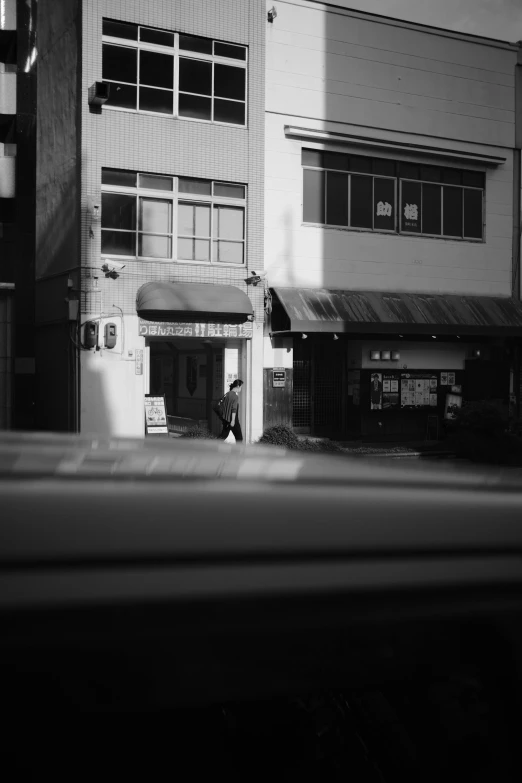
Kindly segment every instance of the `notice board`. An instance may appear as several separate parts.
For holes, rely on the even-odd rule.
[[[146,435],[168,435],[168,431],[165,396],[161,396],[145,395],[145,417]]]
[[[400,404],[402,409],[436,408],[438,404],[438,373],[432,372],[401,372],[401,391],[400,389],[401,400]]]

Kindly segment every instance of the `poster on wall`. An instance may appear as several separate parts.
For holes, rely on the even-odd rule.
[[[437,376],[432,373],[401,373],[401,408],[413,408],[436,407],[438,403],[437,389],[438,381]]]
[[[448,372],[447,375],[447,384],[451,386],[455,384],[455,372]]]
[[[382,405],[383,409],[390,408],[398,408],[400,403],[399,391],[400,373],[383,373],[383,384]]]
[[[382,410],[383,381],[382,373],[375,373],[377,372],[371,374],[370,383],[370,410]]]
[[[161,396],[146,395],[144,403],[145,407],[145,415],[146,435],[151,435],[155,434],[164,435],[168,435],[168,431],[166,410],[165,397]]]
[[[444,418],[447,420],[451,420],[456,418],[458,412],[462,406],[462,397],[458,395],[451,394],[447,394],[446,397],[444,412]]]

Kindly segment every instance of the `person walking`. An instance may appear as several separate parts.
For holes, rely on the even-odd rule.
[[[223,398],[221,405],[221,416],[223,427],[219,438],[225,441],[231,430],[235,438],[236,442],[242,442],[243,438],[239,418],[239,397],[243,383],[242,380],[236,379],[230,385],[230,389]]]

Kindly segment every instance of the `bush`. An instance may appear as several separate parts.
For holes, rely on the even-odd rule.
[[[217,439],[216,435],[206,429],[199,426],[195,426],[183,433],[180,437],[184,438],[201,439],[206,439],[208,440]]]
[[[279,446],[290,450],[303,451],[315,453],[342,453],[342,447],[338,444],[332,441],[326,440],[313,440],[309,438],[299,438],[291,428],[285,425],[275,425],[266,429],[257,443]]]
[[[447,429],[451,446],[457,456],[466,458],[474,462],[486,464],[519,464],[522,460],[522,439],[513,434],[508,432],[508,422],[506,416],[500,408],[493,403],[485,402],[474,402],[459,410],[455,420],[448,422]]]
[[[290,427],[283,425],[275,425],[264,430],[263,434],[257,443],[279,446],[289,449],[295,449],[299,448],[299,440],[297,436]]]

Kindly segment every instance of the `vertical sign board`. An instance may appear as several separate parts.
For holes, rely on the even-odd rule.
[[[279,368],[273,368],[272,373],[273,378],[272,382],[273,388],[279,387],[284,389],[286,382],[286,372],[285,368],[277,367]]]
[[[136,349],[135,354],[135,375],[143,375],[143,349]]]
[[[145,413],[146,435],[168,435],[168,430],[166,410],[165,397],[161,396],[145,395]]]

